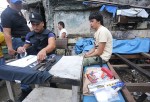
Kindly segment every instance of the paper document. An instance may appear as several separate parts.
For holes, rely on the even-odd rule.
[[[7,65],[19,67],[25,67],[31,64],[36,61],[37,61],[37,56],[33,55],[29,55],[29,56],[19,59],[15,61],[13,61],[9,63],[5,64]]]

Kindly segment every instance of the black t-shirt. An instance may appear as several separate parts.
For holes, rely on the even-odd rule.
[[[27,25],[26,19],[24,18],[22,13],[15,10],[14,10],[8,6],[2,13],[1,16],[1,23],[4,29],[5,28],[11,28],[11,33],[12,37],[19,37],[26,36],[27,33],[31,31],[30,30],[28,26]]]

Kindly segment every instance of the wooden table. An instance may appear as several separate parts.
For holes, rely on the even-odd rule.
[[[82,74],[83,70],[82,72],[83,68],[82,64],[83,62],[83,57],[81,56],[63,56],[49,71],[50,74],[54,75],[54,76],[51,80],[50,82],[57,83],[61,83],[65,84],[72,85],[72,102],[79,102],[80,96],[79,98],[80,94],[79,95],[80,90],[82,81]]]
[[[50,83],[60,83],[65,84],[72,85],[72,102],[79,102],[80,97],[79,96],[81,95],[79,95],[82,78],[82,71],[83,67],[82,65],[83,57],[79,56],[63,56],[56,64],[52,66],[52,67],[49,71],[50,74],[54,75],[50,81]],[[10,99],[15,102],[14,94],[13,93],[13,89],[11,85],[11,82],[7,81],[6,82],[6,83]]]

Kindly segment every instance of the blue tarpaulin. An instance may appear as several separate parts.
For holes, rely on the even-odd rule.
[[[117,6],[104,5],[100,8],[100,11],[103,11],[105,8],[107,12],[112,13],[113,13],[113,16],[114,18],[118,8]]]
[[[78,54],[82,53],[87,52],[94,47],[94,39],[92,38],[83,38],[85,39],[80,39],[76,42],[75,49],[75,53]]]
[[[113,53],[127,54],[131,54],[145,52],[145,53],[149,52],[150,48],[150,39],[148,38],[134,38],[136,39],[121,40],[113,39]],[[78,40],[75,46],[75,50],[76,54],[78,54],[89,51],[90,50],[94,47],[94,39],[90,38],[86,39],[82,39]]]
[[[134,38],[136,39],[124,40],[118,40],[114,39],[113,42],[113,53],[127,54],[131,54],[145,52],[145,53],[149,52],[150,48],[150,39],[148,38]]]

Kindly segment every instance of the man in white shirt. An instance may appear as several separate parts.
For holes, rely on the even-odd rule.
[[[58,21],[58,29],[60,30],[59,34],[59,38],[66,38],[67,36],[67,31],[66,31],[64,22],[60,21],[59,23]]]
[[[84,66],[96,64],[100,64],[105,63],[110,59],[112,52],[112,36],[110,32],[107,28],[103,26],[103,18],[101,14],[99,13],[101,12],[94,12],[92,13],[91,13],[89,17],[90,23],[91,28],[95,30],[96,31],[94,35],[95,41],[95,47],[93,49],[86,53],[84,57],[85,57],[84,60]]]

